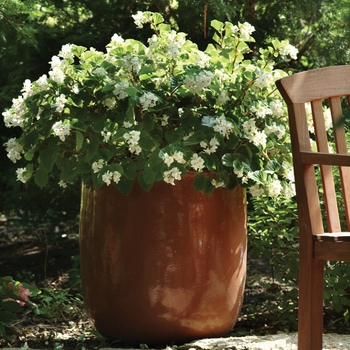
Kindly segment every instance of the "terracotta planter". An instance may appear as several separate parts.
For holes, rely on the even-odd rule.
[[[242,304],[246,271],[246,207],[244,190],[238,186],[233,190],[217,189],[210,195],[195,192],[193,186],[193,175],[188,175],[174,186],[158,181],[148,194],[136,184],[130,196],[121,195],[113,186],[105,186],[98,190],[89,189],[83,185],[81,208],[80,238],[81,250],[81,276],[86,311],[98,331],[107,338],[123,340],[132,343],[165,344],[188,341],[205,337],[226,336],[237,320]]]

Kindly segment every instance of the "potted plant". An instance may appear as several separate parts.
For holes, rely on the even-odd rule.
[[[138,28],[148,23],[154,31],[146,44],[114,34],[104,53],[72,44],[64,45],[57,56],[52,57],[50,72],[34,82],[26,80],[21,94],[3,114],[6,126],[23,128],[20,137],[11,139],[5,144],[10,158],[14,163],[24,158],[28,165],[17,170],[17,179],[25,183],[33,177],[37,185],[44,186],[58,176],[60,186],[65,187],[80,177],[83,184],[80,228],[83,290],[87,311],[97,328],[104,336],[132,341],[158,342],[187,340],[204,336],[219,336],[229,331],[237,319],[242,302],[245,275],[246,237],[245,189],[249,189],[251,195],[292,196],[291,167],[286,145],[290,140],[286,130],[286,112],[273,83],[287,73],[274,69],[275,59],[296,58],[297,50],[286,41],[274,40],[250,59],[253,27],[246,22],[235,25],[214,20],[211,24],[216,32],[206,50],[202,51],[182,33],[172,30],[159,13],[139,12],[133,16]]]

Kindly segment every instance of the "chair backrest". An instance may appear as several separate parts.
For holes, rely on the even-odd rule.
[[[298,205],[300,234],[321,234],[325,232],[335,232],[350,231],[350,156],[348,152],[347,136],[342,119],[350,101],[350,66],[334,66],[295,74],[276,82],[277,86],[288,106],[293,158]],[[341,225],[346,220],[346,228]],[[321,185],[316,179],[321,179]],[[323,191],[323,198],[319,196]],[[322,215],[324,211],[327,219]],[[337,239],[334,233],[333,238]],[[342,200],[338,200],[342,195]]]

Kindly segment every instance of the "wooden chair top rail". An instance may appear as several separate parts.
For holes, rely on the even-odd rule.
[[[332,67],[321,68],[313,71],[308,71],[309,76],[308,78],[301,72],[282,79],[276,82],[277,88],[284,87],[281,92],[283,97],[288,105],[298,103],[304,103],[316,100],[322,100],[329,97],[329,91],[332,90],[332,96],[347,96],[350,92],[350,66],[334,66]],[[288,91],[288,95],[282,91],[284,90]],[[346,79],[343,78],[348,75]]]

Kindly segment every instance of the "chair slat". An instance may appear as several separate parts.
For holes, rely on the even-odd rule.
[[[345,131],[343,123],[339,123],[342,116],[342,108],[341,101],[339,97],[331,97],[330,100],[330,105],[332,117],[334,128],[334,134],[336,145],[337,153],[342,154],[348,154],[348,147],[346,139]],[[345,213],[347,226],[350,231],[350,168],[339,167],[342,186],[342,193],[344,204]]]

